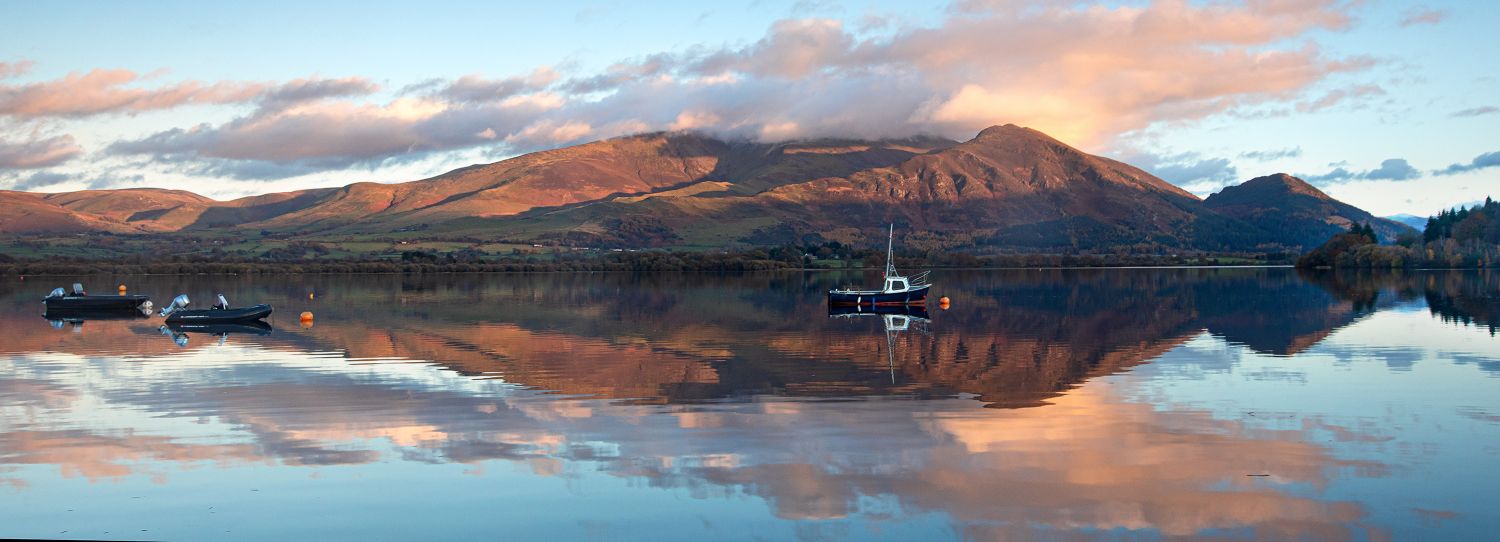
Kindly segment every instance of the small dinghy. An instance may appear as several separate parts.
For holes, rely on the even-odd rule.
[[[930,286],[927,282],[928,271],[911,277],[902,276],[897,271],[893,262],[893,224],[888,239],[888,250],[884,275],[884,287],[879,290],[835,289],[828,292],[829,306],[860,306],[881,307],[923,305]]]
[[[262,304],[248,307],[230,308],[226,298],[221,293],[217,297],[219,303],[207,309],[187,309],[191,302],[185,294],[178,296],[160,312],[160,316],[164,316],[169,324],[178,323],[206,324],[211,323],[240,323],[257,321],[272,315],[272,305]]]
[[[48,314],[52,315],[75,314],[104,314],[137,313],[149,315],[153,307],[147,295],[88,295],[80,283],[73,283],[73,291],[70,295],[62,288],[56,288],[43,300]]]

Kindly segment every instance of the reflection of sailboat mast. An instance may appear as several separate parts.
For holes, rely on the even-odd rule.
[[[895,317],[891,315],[884,315],[886,321],[885,332],[887,343],[888,365],[891,383],[895,385],[894,362],[895,332],[892,328],[892,319]]]
[[[894,363],[894,352],[896,341],[896,334],[903,331],[907,331],[914,320],[922,321],[909,315],[891,314],[883,314],[882,317],[884,325],[887,342],[888,364],[892,384],[895,384]]]

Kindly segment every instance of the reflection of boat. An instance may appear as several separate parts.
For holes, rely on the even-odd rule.
[[[274,328],[268,323],[258,320],[247,322],[223,323],[175,322],[169,322],[165,327],[172,331],[181,333],[192,332],[205,333],[218,335],[237,334],[266,335],[271,333]]]
[[[109,320],[132,320],[148,318],[148,315],[137,311],[128,311],[68,310],[57,310],[49,308],[44,312],[43,317],[49,321],[76,324],[81,324],[86,321]]]
[[[870,307],[850,306],[829,306],[829,318],[855,318],[879,316],[883,322],[887,345],[888,366],[890,370],[892,383],[895,383],[894,356],[896,334],[912,330],[927,334],[927,326],[930,322],[925,306],[885,306],[878,305]]]
[[[881,290],[832,289],[828,293],[830,306],[846,305],[863,306],[903,306],[924,304],[927,293],[930,286],[927,282],[928,271],[911,277],[900,275],[895,268],[893,261],[893,224],[888,237],[888,250],[884,275],[884,284]]]
[[[79,313],[91,313],[95,315],[111,312],[120,313],[138,312],[142,314],[149,314],[152,306],[148,296],[140,295],[90,295],[85,292],[81,284],[75,283],[71,294],[65,292],[63,288],[54,289],[43,301],[49,314]]]
[[[923,305],[878,305],[874,306],[862,305],[832,305],[828,307],[828,316],[849,317],[864,315],[905,315],[925,319],[929,318],[927,308]]]
[[[215,323],[234,323],[255,322],[270,316],[273,308],[268,304],[261,304],[248,307],[230,308],[223,294],[217,296],[219,302],[208,309],[186,309],[190,302],[186,295],[179,295],[165,308],[161,311],[161,315],[166,317],[167,323],[196,323],[200,324]]]
[[[164,335],[171,337],[176,344],[183,347],[187,346],[189,339],[189,332],[215,335],[219,337],[219,344],[223,345],[230,334],[267,335],[273,331],[273,327],[264,321],[254,320],[245,322],[229,323],[177,322],[170,322],[159,327],[159,331]]]

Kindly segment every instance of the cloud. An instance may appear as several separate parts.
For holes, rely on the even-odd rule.
[[[61,173],[43,171],[39,171],[20,178],[13,183],[8,189],[20,191],[30,191],[62,183],[72,179],[69,175]]]
[[[74,137],[65,134],[46,138],[36,138],[19,142],[0,139],[0,169],[31,169],[53,166],[69,161],[83,153],[83,149],[75,143]]]
[[[33,61],[24,60],[12,63],[0,62],[0,79],[10,78],[20,76],[29,72],[34,65]]]
[[[1238,155],[1241,158],[1251,159],[1264,162],[1287,158],[1294,158],[1302,156],[1302,150],[1300,146],[1288,148],[1259,151],[1253,151],[1243,152]]]
[[[1381,166],[1375,169],[1364,173],[1362,178],[1372,180],[1409,180],[1417,178],[1421,176],[1421,172],[1411,165],[1404,159],[1389,159],[1382,161]]]
[[[285,107],[301,103],[339,97],[358,96],[368,95],[379,90],[379,86],[365,78],[357,77],[348,77],[337,79],[297,79],[270,88],[262,92],[257,98],[264,107]]]
[[[1493,106],[1482,106],[1456,111],[1449,116],[1453,117],[1470,117],[1486,115],[1500,112],[1500,108]]]
[[[55,117],[79,117],[118,112],[137,112],[169,108],[184,105],[240,102],[249,100],[263,90],[263,85],[227,82],[207,84],[192,81],[151,89],[132,88],[125,86],[143,79],[134,72],[121,69],[96,69],[83,74],[71,73],[61,79],[29,84],[0,86],[0,115],[24,118]]]
[[[299,79],[280,84],[227,81],[209,83],[190,81],[151,88],[131,87],[150,78],[125,69],[95,69],[83,74],[71,73],[58,80],[16,85],[0,85],[0,115],[24,119],[36,119],[53,117],[76,118],[115,113],[134,113],[199,104],[224,104],[257,102],[266,107],[284,107],[298,103],[336,97],[357,96],[372,93],[379,88],[367,79],[355,77],[336,79]]]
[[[1384,95],[1385,91],[1377,85],[1356,85],[1348,87],[1335,89],[1328,92],[1316,100],[1297,103],[1296,111],[1303,113],[1317,112],[1334,106],[1352,99]]]
[[[418,98],[402,98],[380,105],[339,102],[308,103],[283,109],[265,109],[218,126],[205,125],[165,130],[134,140],[117,141],[104,149],[106,154],[120,156],[148,156],[189,173],[227,176],[244,179],[268,179],[289,177],[325,170],[417,159],[431,152],[492,143],[499,134],[522,134],[536,116],[538,106],[531,104],[493,104],[474,106],[459,106]]]
[[[475,103],[496,102],[515,97],[523,93],[540,91],[560,78],[557,72],[547,67],[542,67],[525,76],[512,77],[495,80],[485,79],[476,75],[466,75],[448,83],[432,94],[448,101],[458,103]]]
[[[1425,24],[1437,24],[1443,21],[1447,15],[1447,11],[1418,7],[1414,7],[1406,12],[1399,24],[1402,28]]]
[[[1339,167],[1323,175],[1302,175],[1304,179],[1311,183],[1322,183],[1352,180],[1385,180],[1400,181],[1416,179],[1421,177],[1421,172],[1416,168],[1410,165],[1408,160],[1397,158],[1383,160],[1379,167],[1362,172],[1353,172],[1343,167]]]
[[[1210,158],[1193,161],[1157,165],[1152,171],[1158,176],[1175,184],[1181,185],[1204,181],[1222,181],[1233,180],[1238,172],[1228,159],[1220,158]]]
[[[872,36],[849,30],[841,21],[817,18],[775,21],[760,39],[744,45],[690,47],[623,60],[598,73],[563,78],[550,68],[495,80],[474,75],[409,85],[387,104],[329,100],[263,107],[223,124],[171,129],[108,146],[109,154],[154,156],[181,167],[268,174],[353,166],[472,147],[516,152],[644,131],[690,128],[719,136],[769,141],[817,137],[900,137],[927,133],[963,139],[990,125],[1016,122],[1086,148],[1104,145],[1117,137],[1161,123],[1182,123],[1270,104],[1292,104],[1332,75],[1368,69],[1369,59],[1330,57],[1306,39],[1315,31],[1347,28],[1349,4],[1323,0],[1308,2],[1193,3],[1167,0],[1142,7],[1084,7],[1044,2],[967,3],[954,9],[936,25],[898,27]],[[47,107],[0,92],[0,110],[62,114],[143,109],[147,104],[231,100],[280,104],[270,86],[249,88],[188,83],[151,90],[174,98],[131,94],[134,75],[126,72],[88,86],[76,75],[67,81],[106,95],[81,105]],[[1298,107],[1314,110],[1383,91],[1372,85],[1357,85],[1329,92]],[[325,82],[318,93],[307,83],[285,94],[317,98],[354,96],[373,87]],[[1181,165],[1181,174],[1233,167],[1211,161]],[[11,94],[33,95],[23,85]]]
[[[604,74],[569,81],[565,86],[577,91],[630,93],[633,87],[652,87],[670,97],[689,93],[707,78],[725,81],[713,89],[740,101],[697,100],[693,109],[726,119],[718,128],[740,133],[779,133],[799,137],[834,135],[875,137],[909,135],[920,131],[964,138],[989,125],[1010,122],[1026,125],[1085,146],[1158,122],[1194,120],[1233,109],[1293,98],[1331,73],[1364,69],[1370,64],[1362,59],[1329,60],[1315,46],[1287,47],[1284,42],[1317,28],[1339,29],[1349,24],[1343,6],[1332,3],[1253,3],[1245,6],[1207,5],[1165,2],[1145,8],[1074,8],[1036,2],[1021,10],[968,4],[938,26],[908,29],[878,38],[859,39],[835,20],[779,20],[761,40],[746,46],[717,49],[696,48],[680,54],[660,54],[614,66]],[[819,109],[801,108],[793,115],[783,101],[757,92],[820,91],[820,87],[838,87],[847,94]],[[869,99],[903,107],[889,122],[864,123],[866,132],[847,133],[851,117],[870,114]],[[757,105],[750,115],[721,112],[740,108],[745,99]],[[758,129],[795,123],[795,130]]]
[[[1488,168],[1500,166],[1500,151],[1496,151],[1479,155],[1467,164],[1452,164],[1446,168],[1441,170],[1435,170],[1433,173],[1437,175],[1449,175]]]

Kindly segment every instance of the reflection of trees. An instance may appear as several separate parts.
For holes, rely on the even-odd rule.
[[[1430,312],[1444,321],[1487,328],[1493,336],[1500,328],[1500,275],[1488,270],[1445,271],[1369,270],[1301,271],[1303,278],[1342,299],[1374,308],[1382,292],[1399,299],[1424,298]]]
[[[1426,277],[1421,282],[1429,310],[1444,321],[1487,328],[1493,337],[1500,329],[1500,276],[1488,271],[1468,273],[1453,273]]]

